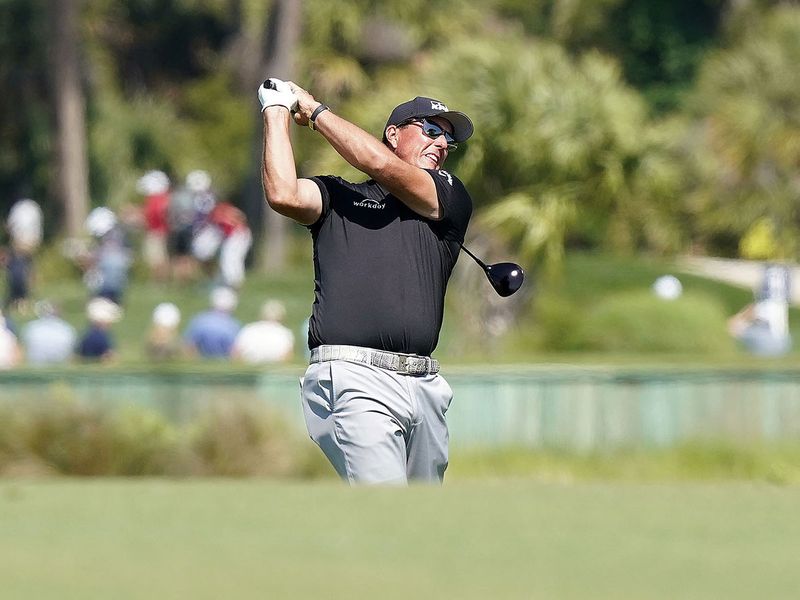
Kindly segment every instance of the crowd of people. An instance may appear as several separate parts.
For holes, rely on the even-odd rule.
[[[296,336],[284,323],[285,309],[280,301],[269,299],[262,304],[260,319],[244,325],[232,315],[239,301],[237,292],[230,287],[215,287],[210,294],[209,308],[193,316],[184,329],[180,328],[183,313],[175,303],[163,302],[154,307],[149,328],[144,337],[142,347],[143,356],[155,362],[194,358],[227,359],[246,364],[262,364],[288,361],[293,357]],[[86,304],[86,327],[81,333],[61,316],[58,305],[46,300],[37,301],[32,309],[36,317],[19,327],[0,310],[0,369],[7,369],[22,365],[43,366],[63,365],[73,362],[106,362],[115,360],[117,347],[112,328],[123,316],[123,309],[107,297],[93,296]]]
[[[157,361],[192,357],[225,358],[251,364],[287,361],[294,353],[294,333],[284,324],[285,308],[277,299],[264,302],[259,320],[243,325],[232,314],[238,303],[238,292],[245,280],[245,260],[253,239],[244,213],[229,202],[217,199],[209,173],[198,169],[187,174],[184,184],[173,189],[168,175],[155,169],[144,174],[136,183],[140,202],[117,211],[103,205],[92,210],[85,221],[86,237],[65,242],[64,253],[80,271],[87,293],[85,330],[80,333],[63,318],[57,300],[33,300],[31,293],[34,257],[42,242],[42,210],[36,202],[24,197],[13,204],[6,220],[7,240],[0,255],[6,274],[6,292],[0,316],[0,369],[24,365],[52,365],[78,361],[111,361],[117,356],[112,326],[123,318],[126,292],[137,248],[152,281],[182,284],[200,280],[210,288],[209,309],[191,317],[181,332],[182,311],[175,303],[163,302],[154,307],[150,326],[143,342],[143,354]],[[14,320],[19,316],[29,320],[19,327]]]

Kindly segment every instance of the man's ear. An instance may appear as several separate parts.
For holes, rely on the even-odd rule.
[[[385,131],[385,135],[388,145],[394,150],[396,150],[398,145],[398,134],[399,128],[395,125],[389,125]]]

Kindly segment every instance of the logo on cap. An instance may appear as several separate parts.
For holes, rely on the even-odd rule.
[[[431,101],[431,108],[434,110],[448,111],[448,107],[440,102],[436,101]]]

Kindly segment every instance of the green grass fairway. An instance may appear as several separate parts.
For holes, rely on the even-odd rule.
[[[735,483],[646,485],[614,483],[554,484],[525,481],[455,482],[441,488],[351,489],[336,483],[282,483],[253,480],[78,480],[10,481],[0,481],[0,596],[5,599],[136,599],[391,598],[528,598],[623,599],[796,598],[800,587],[800,488]]]

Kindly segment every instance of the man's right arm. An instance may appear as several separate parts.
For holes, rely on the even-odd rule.
[[[317,221],[322,212],[322,196],[319,187],[311,180],[297,178],[292,146],[289,131],[290,121],[288,109],[281,106],[270,106],[263,110],[264,136],[262,163],[262,183],[266,199],[273,210],[304,225],[310,225]]]

